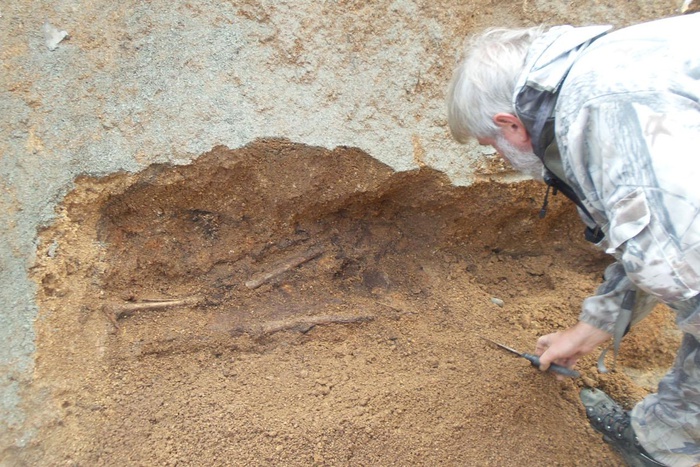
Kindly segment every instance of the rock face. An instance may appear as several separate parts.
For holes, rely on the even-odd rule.
[[[37,339],[34,321],[45,316],[34,299],[39,289],[60,296],[65,276],[45,276],[39,286],[27,274],[36,260],[38,231],[56,218],[57,208],[79,175],[103,176],[123,172],[135,173],[155,164],[187,165],[219,144],[237,149],[261,138],[273,137],[322,148],[349,147],[361,150],[397,172],[429,165],[447,174],[455,184],[468,185],[480,178],[506,179],[513,174],[482,162],[480,152],[452,144],[445,126],[443,94],[459,44],[470,31],[492,25],[526,25],[534,22],[579,23],[603,22],[621,25],[671,14],[665,2],[577,2],[565,8],[558,2],[547,1],[500,3],[404,0],[371,2],[255,2],[87,1],[79,4],[68,0],[35,4],[11,0],[0,5],[0,55],[3,65],[0,107],[0,205],[3,219],[0,223],[0,303],[5,304],[0,319],[0,424],[0,448],[9,456],[32,441],[36,428],[31,421],[43,405],[31,388]],[[217,220],[194,212],[201,229],[212,232]],[[42,255],[58,255],[62,242],[58,239],[40,251]],[[367,280],[380,285],[386,281],[381,274],[368,273]]]

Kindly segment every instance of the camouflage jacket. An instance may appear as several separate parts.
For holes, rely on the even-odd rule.
[[[658,300],[669,304],[690,299],[700,293],[700,52],[700,13],[655,21],[609,32],[607,27],[574,28],[567,26],[553,27],[532,45],[514,96],[516,112],[531,132],[534,147],[539,156],[554,139],[561,155],[561,175],[576,194],[590,216],[581,215],[585,223],[601,227],[605,237],[598,245],[618,261],[606,270],[605,279],[596,294],[584,300],[580,319],[612,333],[625,294],[632,289],[642,291],[637,312],[649,311]]]

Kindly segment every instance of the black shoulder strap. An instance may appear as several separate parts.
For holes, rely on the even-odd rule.
[[[603,240],[604,234],[592,216],[583,204],[578,196],[570,186],[566,182],[560,155],[556,141],[553,141],[546,149],[542,158],[545,168],[543,179],[546,184],[553,189],[553,194],[560,192],[574,203],[591,221],[596,226],[595,228],[587,227],[585,233],[586,240],[594,243],[598,243]],[[539,216],[543,217],[543,213]]]

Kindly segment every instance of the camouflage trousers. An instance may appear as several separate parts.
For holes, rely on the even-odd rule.
[[[690,300],[668,304],[677,314],[676,322],[684,335],[673,366],[669,373],[659,383],[658,392],[647,397],[635,406],[631,413],[632,425],[639,440],[646,450],[657,460],[669,466],[676,467],[694,466],[700,463],[700,297],[696,296]]]

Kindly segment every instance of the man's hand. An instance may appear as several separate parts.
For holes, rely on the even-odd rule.
[[[552,362],[572,369],[580,357],[591,352],[597,347],[613,337],[611,334],[586,323],[580,321],[574,326],[566,330],[542,336],[538,339],[536,347],[536,354],[540,356],[540,370],[546,371]]]

